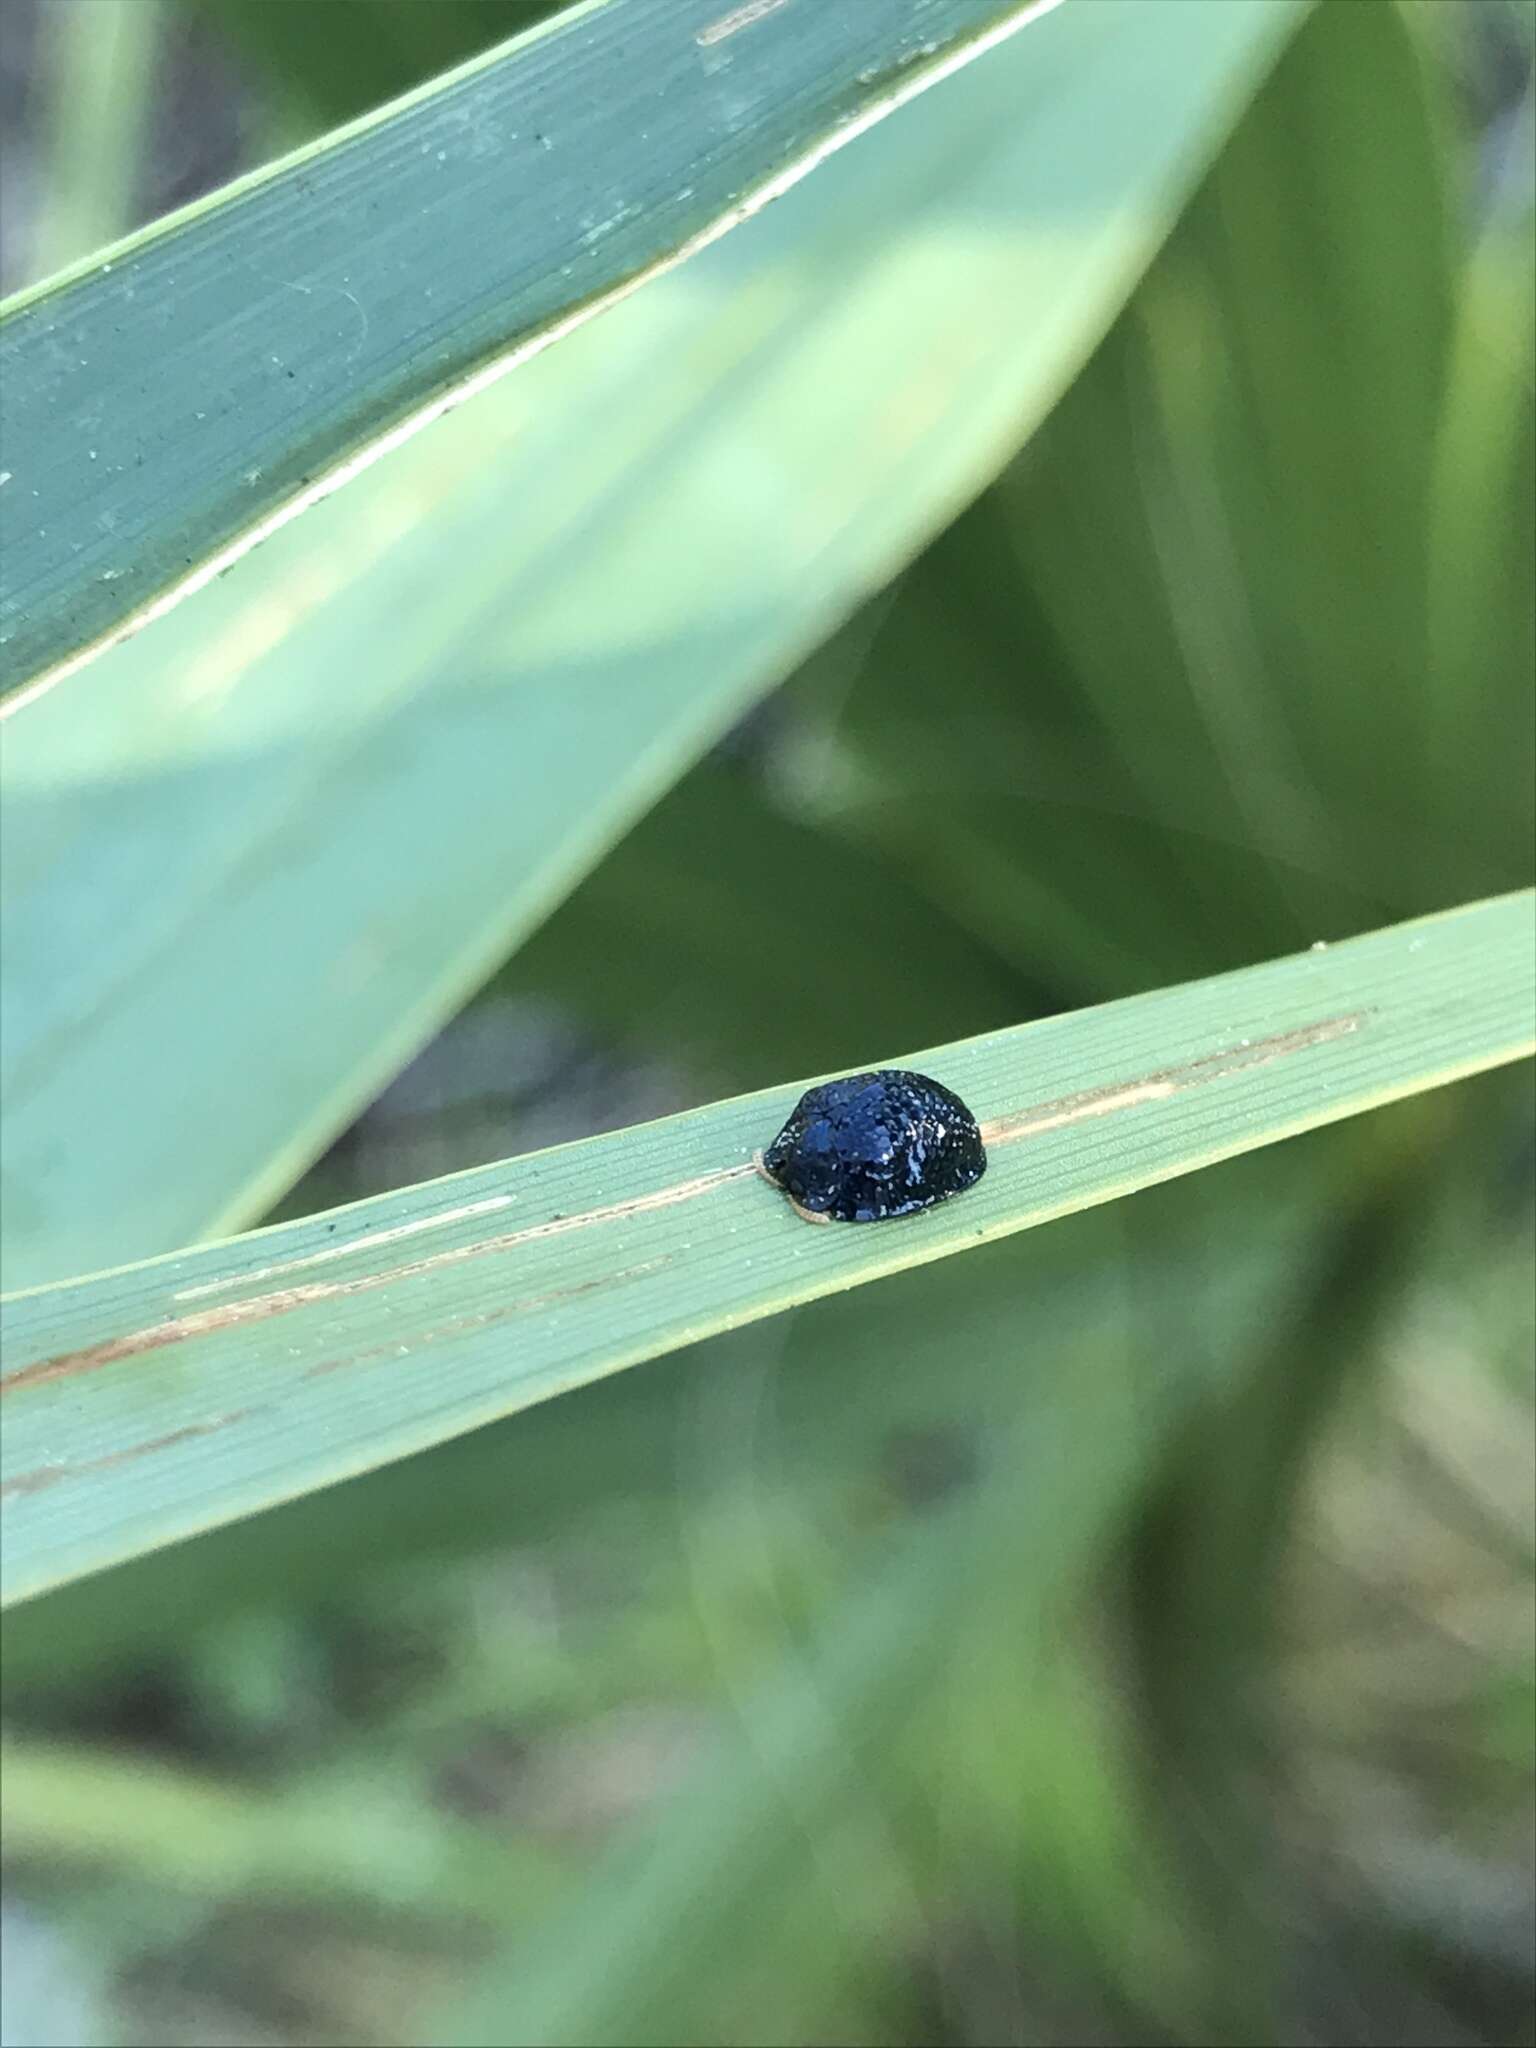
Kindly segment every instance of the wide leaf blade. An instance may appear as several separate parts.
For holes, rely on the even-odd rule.
[[[16,299],[0,332],[5,414],[4,550],[0,558],[0,691],[47,678],[153,615],[167,596],[202,585],[281,522],[434,414],[753,212],[835,147],[1056,0],[865,0],[851,9],[798,0],[734,9],[712,0],[591,0]]]
[[[764,690],[994,474],[1049,406],[1151,256],[1203,159],[1298,12],[1285,4],[1201,17],[1182,5],[1112,0],[1055,13],[863,137],[757,220],[456,412],[160,622],[25,708],[7,727],[0,864],[5,956],[0,988],[6,1187],[0,1218],[8,1284],[28,1287],[157,1253],[256,1219],[652,801]]]

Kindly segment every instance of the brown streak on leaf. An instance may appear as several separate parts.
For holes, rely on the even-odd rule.
[[[742,29],[763,18],[784,4],[784,0],[748,0],[745,4],[711,24],[695,36],[696,45],[707,47],[725,40]]]
[[[379,1272],[338,1281],[314,1282],[234,1301],[168,1319],[157,1325],[28,1365],[0,1381],[0,1396],[63,1377],[91,1372],[119,1360],[247,1322],[264,1320],[314,1303],[364,1292],[449,1265],[504,1251],[531,1240],[628,1217],[690,1199],[754,1172],[750,1165],[719,1169],[646,1195],[458,1246]]]
[[[254,1410],[242,1409],[201,1422],[186,1425],[155,1439],[86,1461],[45,1465],[7,1481],[0,1488],[0,1496],[28,1495],[45,1489],[61,1481],[116,1467],[156,1453],[184,1441],[208,1436],[249,1418]]]
[[[447,1322],[387,1345],[378,1345],[321,1362],[307,1369],[302,1377],[312,1379],[373,1359],[416,1349],[446,1337],[453,1337],[468,1329],[482,1327],[599,1290],[606,1286],[650,1272],[673,1262],[669,1255],[585,1281],[498,1307],[452,1318]]]
[[[99,1344],[32,1363],[0,1381],[0,1396],[66,1376],[86,1373],[117,1361],[246,1322],[265,1320],[320,1301],[350,1296],[471,1259],[503,1252],[529,1241],[632,1216],[681,1202],[761,1171],[755,1161],[710,1172],[642,1196],[447,1249],[389,1269],[344,1280],[307,1283],[192,1312]],[[1109,1084],[1041,1104],[1013,1116],[993,1119],[981,1126],[983,1141],[992,1146],[1167,1097],[1357,1031],[1371,1013],[1364,1009],[1279,1033],[1156,1071],[1131,1082]],[[613,1275],[589,1284],[602,1285]]]
[[[1151,1073],[1131,1082],[1115,1083],[1045,1102],[1013,1116],[993,1119],[981,1125],[982,1141],[991,1146],[1165,1098],[1360,1030],[1371,1013],[1364,1009],[1258,1039]]]

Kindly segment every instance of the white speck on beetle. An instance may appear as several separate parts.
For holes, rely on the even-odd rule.
[[[1314,952],[1321,952],[1328,950],[1328,942],[1321,940],[1313,942],[1308,950]]]

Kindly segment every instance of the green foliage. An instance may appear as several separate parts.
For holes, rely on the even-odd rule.
[[[15,1570],[92,1571],[7,1615],[5,1829],[20,1882],[123,2039],[592,2041],[1517,2040],[1529,2026],[1531,1089],[1528,1074],[1487,1075],[852,1291],[811,1296],[1147,1178],[1146,1131],[1184,1164],[1514,1047],[1528,1026],[1530,909],[1518,898],[1346,946],[1354,934],[1523,888],[1531,878],[1535,466],[1527,6],[1071,0],[832,160],[773,209],[443,421],[145,632],[15,714],[5,748],[6,1232],[11,1284],[71,1280],[8,1304],[10,1371],[239,1295],[169,1297],[282,1256],[327,1254],[328,1203],[355,1236],[483,1196],[591,1208],[750,1150],[800,1077],[935,1044],[981,1060],[988,1115],[1095,1083],[1117,1028],[1146,1033],[1141,1075],[1173,1065],[1165,1021],[1200,1008],[1188,1055],[1315,1020],[1300,994],[1336,976],[1379,1023],[1203,1088],[1000,1149],[987,1182],[903,1233],[806,1231],[755,1181],[607,1227],[591,1308],[525,1300],[523,1252],[570,1281],[575,1230],[488,1257],[249,1322],[11,1390],[8,1471],[99,1465],[6,1502]],[[682,1070],[686,1100],[765,1095],[490,1168],[518,1126],[472,1129],[452,1192],[381,1185],[394,1097],[363,1116],[375,1143],[311,1160],[429,1035],[465,1005],[493,1037],[509,1010]],[[292,7],[219,0],[289,132],[367,112],[523,23],[487,4]],[[78,1285],[72,1276],[251,1221],[282,1192],[293,1223]],[[310,295],[273,292],[296,342],[345,341]],[[377,1278],[375,1252],[352,1240],[312,1273]],[[621,1304],[637,1368],[540,1398],[611,1363]],[[265,1402],[253,1428],[156,1441]],[[1397,949],[1454,933],[1455,958]]]
[[[1151,254],[1233,93],[1272,49],[1290,10],[1266,7],[1232,16],[1219,36],[1185,13],[1147,15],[1137,7],[1051,15],[866,135],[764,214],[423,434],[157,624],[11,715],[0,875],[6,931],[8,1199],[0,1208],[8,1286],[36,1286],[253,1222],[661,791],[988,477],[1049,405]],[[286,460],[295,424],[325,407],[317,384],[271,430],[241,416],[263,471]],[[985,1015],[928,1005],[939,1038],[1018,1014],[995,1000]],[[484,288],[478,235],[466,235],[455,288],[473,311]],[[242,234],[242,205],[226,201],[175,232]],[[1115,153],[1074,160],[1065,146],[1082,126],[1116,132]],[[85,505],[91,532],[117,512],[110,478]],[[1168,88],[1137,120],[1149,64]],[[1015,331],[1041,303],[1050,308],[1021,347]],[[304,324],[305,294],[286,291],[285,316]],[[98,594],[82,552],[71,585]],[[936,969],[969,948],[936,941]],[[795,1072],[782,1052],[764,1082]]]
[[[305,129],[329,127],[361,116],[434,75],[467,60],[505,38],[527,31],[558,10],[557,0],[430,0],[328,0],[321,9],[251,4],[251,0],[188,0],[188,6],[214,18],[258,71],[262,91],[282,123]]]
[[[0,692],[37,691],[199,586],[393,442],[751,214],[830,151],[1039,10],[1040,0],[940,0],[853,11],[802,8],[719,58],[713,0],[588,0],[394,103],[11,299],[0,325],[0,369],[8,391],[8,479],[27,495],[0,564]],[[1254,43],[1291,11],[1287,0],[1265,0]]]
[[[1536,898],[1527,892],[1224,977],[893,1058],[952,1084],[980,1118],[990,1157],[985,1178],[964,1197],[893,1230],[806,1227],[750,1163],[791,1110],[800,1088],[773,1090],[248,1235],[230,1243],[11,1298],[6,1315],[4,1490],[11,1499],[4,1585],[9,1601],[401,1455],[708,1335],[1162,1182],[1263,1145],[1536,1050]]]
[[[1527,494],[1476,473],[1481,460],[1519,465],[1530,404],[1530,319],[1506,330],[1498,372],[1454,359],[1447,178],[1421,60],[1392,8],[1329,7],[1296,40],[1117,329],[1009,474],[930,554],[881,614],[836,739],[852,758],[850,800],[830,799],[840,824],[898,854],[980,934],[1027,970],[1039,953],[1067,965],[1083,994],[1124,987],[1124,964],[1149,981],[1198,972],[1514,884],[1527,872],[1531,757],[1509,737],[1530,724],[1523,648],[1488,636],[1529,633],[1527,605],[1478,603],[1465,579],[1498,576],[1521,544]],[[1499,409],[1480,458],[1443,460],[1441,418],[1471,404]],[[1340,116],[1342,80],[1379,79],[1377,115],[1368,132]],[[1477,546],[1444,494],[1477,489],[1486,546]],[[946,718],[928,717],[933,676],[948,678]],[[1511,249],[1497,272],[1515,290],[1526,266]],[[1502,802],[1468,803],[1508,777]],[[1472,677],[1488,716],[1466,702]],[[924,803],[910,801],[915,759]]]

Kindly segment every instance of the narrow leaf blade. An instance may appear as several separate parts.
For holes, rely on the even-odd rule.
[[[1536,922],[1530,893],[1483,903],[1251,969],[1004,1031],[914,1057],[971,1103],[991,1134],[987,1177],[963,1198],[896,1225],[809,1229],[755,1173],[751,1155],[771,1137],[799,1090],[779,1089],[471,1173],[204,1249],[9,1300],[5,1313],[5,1596],[11,1600],[377,1465],[704,1336],[1185,1174],[1202,1166],[1520,1056],[1536,1042]]]

